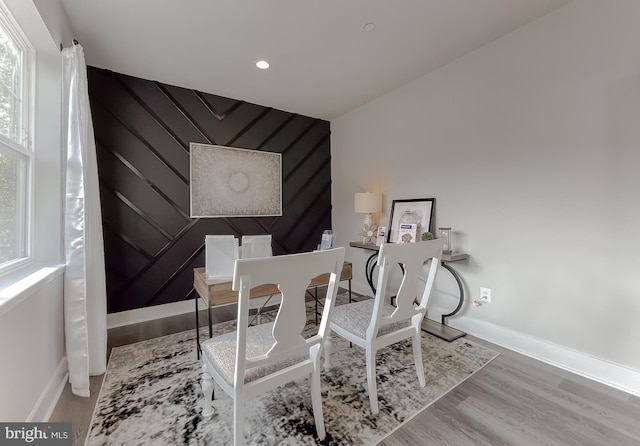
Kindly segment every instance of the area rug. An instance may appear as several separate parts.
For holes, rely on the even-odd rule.
[[[373,445],[476,372],[497,356],[496,352],[461,337],[450,343],[422,332],[423,358],[427,385],[423,388],[418,385],[410,342],[404,342],[384,349],[377,354],[377,377],[380,412],[375,416],[371,415],[366,387],[364,350],[350,345],[337,336],[333,336],[332,368],[322,373],[323,410],[327,435],[322,443],[316,438],[308,379],[293,382],[261,396],[247,404],[244,429],[245,445]],[[233,443],[232,425],[233,415],[232,400],[220,390],[215,391],[214,414],[209,420],[202,419],[201,363],[196,359],[195,331],[191,330],[113,349],[93,417],[86,445],[229,445]],[[235,321],[214,325],[214,334],[235,330]],[[343,294],[337,302],[347,299]],[[308,324],[314,324],[311,316]]]

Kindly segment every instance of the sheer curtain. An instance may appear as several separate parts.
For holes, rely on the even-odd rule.
[[[69,371],[69,380],[74,394],[86,397],[90,395],[89,376],[103,374],[106,369],[106,286],[102,226],[96,153],[89,99],[84,52],[80,45],[63,49],[63,115],[66,156],[66,172],[64,238],[66,265],[64,284],[64,307],[66,351]]]

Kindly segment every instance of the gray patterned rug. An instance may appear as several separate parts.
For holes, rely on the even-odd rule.
[[[246,445],[373,445],[473,374],[497,356],[496,352],[462,338],[449,343],[422,332],[423,357],[427,386],[421,389],[417,380],[410,343],[406,342],[384,349],[377,355],[377,376],[380,411],[376,417],[371,415],[368,401],[363,349],[351,347],[337,335],[333,335],[332,369],[322,373],[323,409],[327,435],[323,442],[318,442],[315,432],[308,379],[294,382],[259,397],[247,405],[244,430]],[[113,349],[104,382],[98,399],[86,445],[232,445],[232,400],[218,389],[214,403],[215,415],[207,421],[201,417],[202,394],[200,385],[201,367],[195,353],[195,331],[191,330]],[[234,330],[235,321],[214,325],[214,333],[222,333]]]

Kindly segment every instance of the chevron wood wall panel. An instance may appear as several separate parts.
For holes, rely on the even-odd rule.
[[[193,297],[193,267],[204,266],[204,236],[211,234],[272,234],[275,254],[310,251],[318,245],[323,229],[331,229],[331,211],[330,126],[329,122],[241,101],[88,67],[89,90],[97,149],[104,231],[107,278],[108,312],[112,313],[189,299]],[[219,145],[281,153],[283,166],[283,215],[279,217],[205,218],[193,219],[189,218],[189,146],[191,142]]]

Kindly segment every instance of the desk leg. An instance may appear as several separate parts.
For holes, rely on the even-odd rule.
[[[315,322],[317,326],[319,322],[318,319],[319,311],[318,313],[319,308],[318,289],[317,285],[316,287],[315,285],[314,293],[313,297],[315,301]],[[352,279],[348,279],[348,283],[349,303],[353,302],[352,301]],[[311,293],[308,289],[305,291],[311,295]],[[324,309],[324,304],[319,304],[322,305]],[[325,296],[325,301],[326,299],[326,294]]]
[[[442,261],[441,266],[452,274],[457,283],[459,290],[459,300],[457,306],[452,312],[442,315],[440,324],[434,321],[425,318],[422,323],[422,330],[433,335],[449,342],[465,335],[466,333],[453,328],[446,325],[446,319],[458,313],[462,307],[464,300],[464,291],[462,283],[459,276],[455,270]]]
[[[212,310],[211,305],[208,305],[208,318],[209,334],[209,338],[212,338]]]
[[[199,314],[198,301],[199,297],[197,291],[195,294],[195,312],[196,324],[196,328],[197,358],[199,361],[200,357],[200,352],[201,346],[200,348],[199,333]]]

